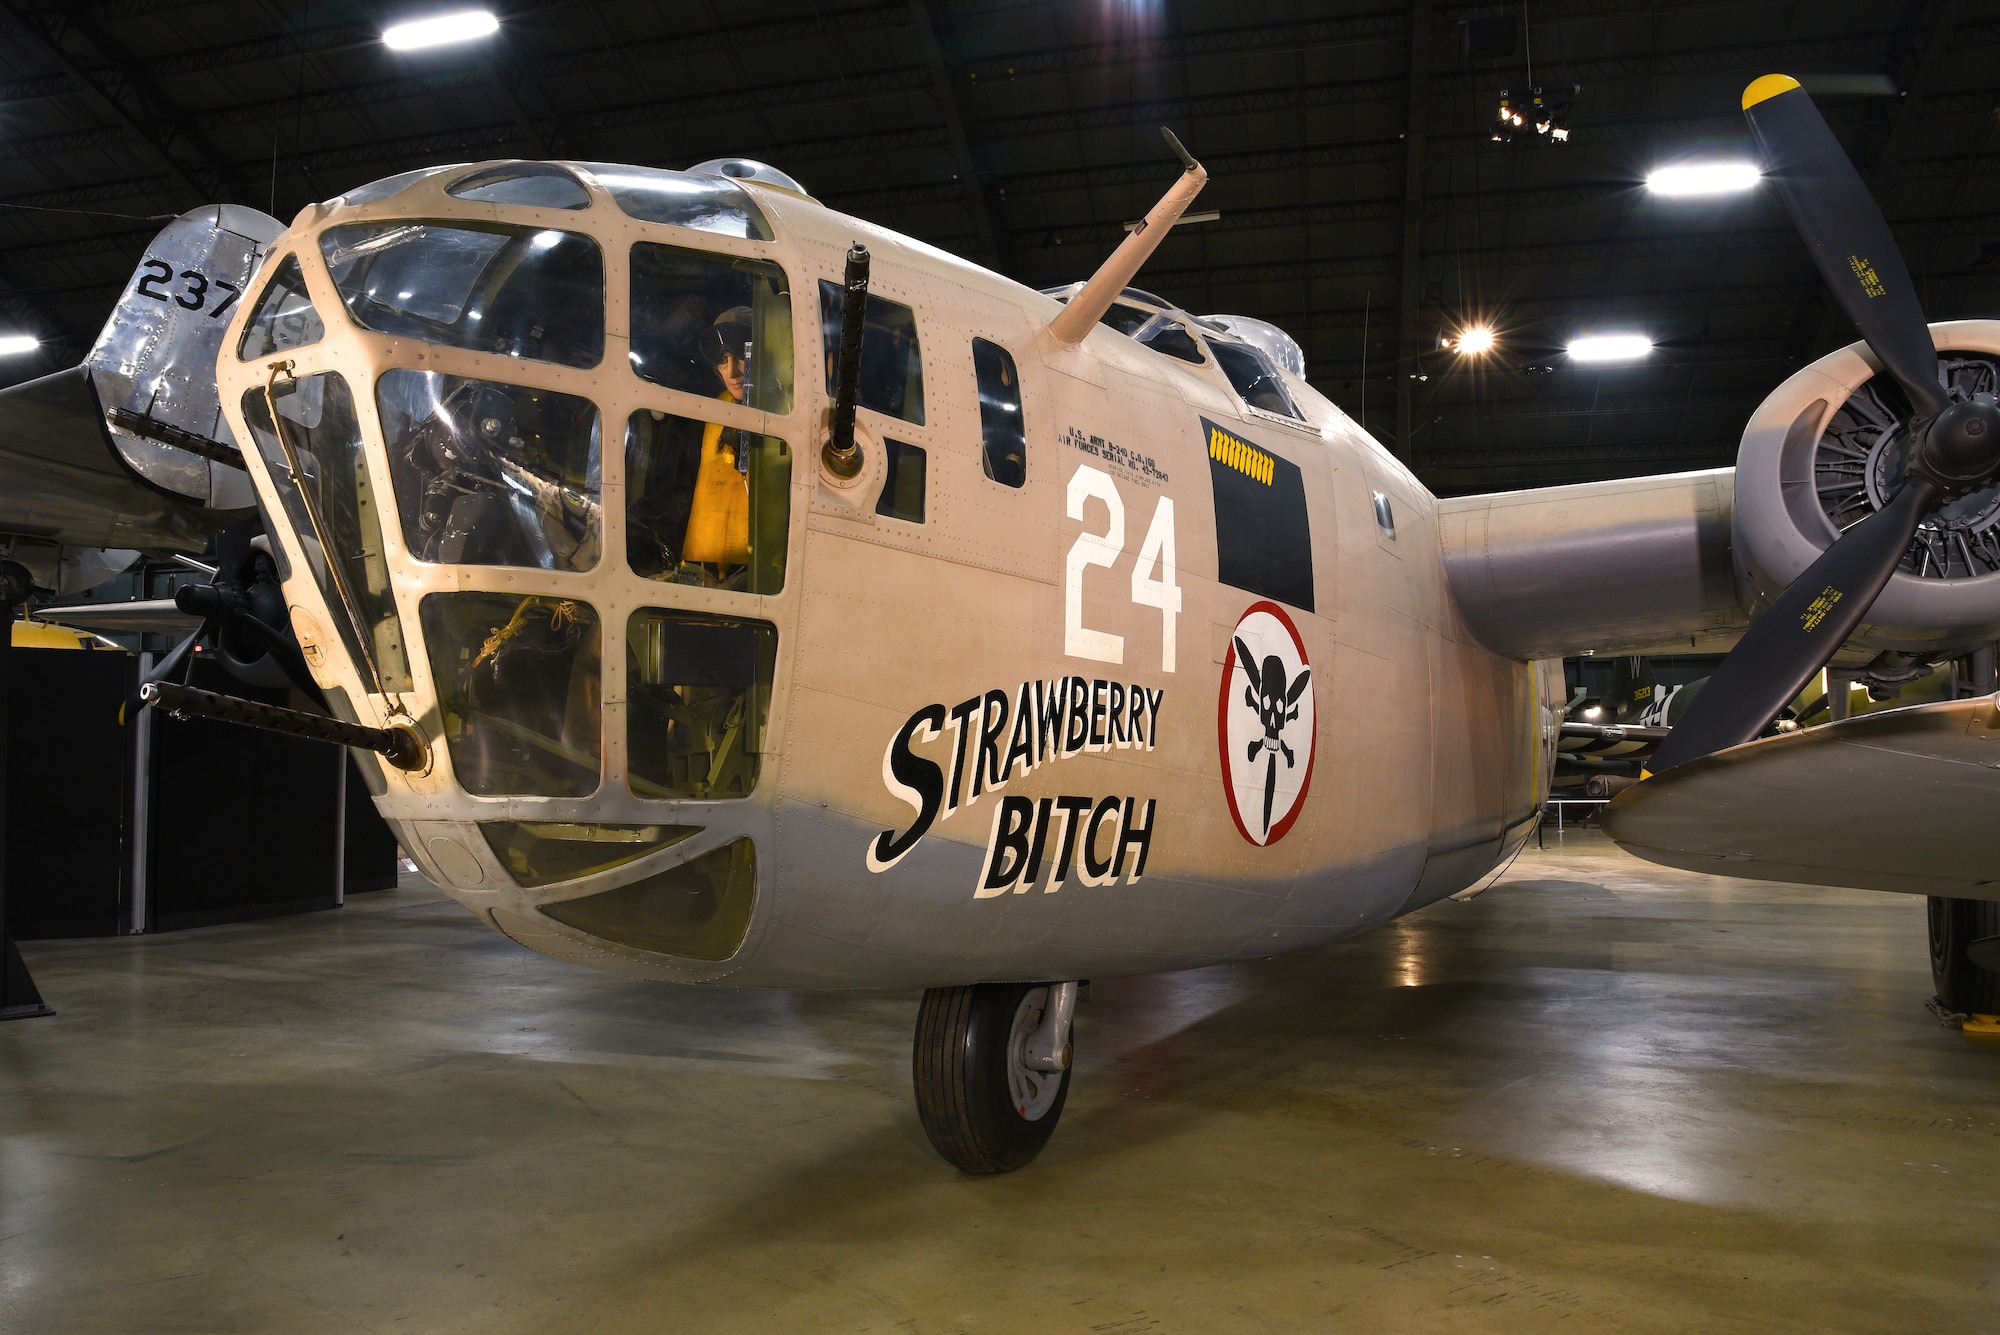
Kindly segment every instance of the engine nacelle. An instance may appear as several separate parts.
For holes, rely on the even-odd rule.
[[[1799,370],[1763,401],[1745,429],[1737,460],[1731,549],[1739,596],[1750,610],[1760,612],[1834,542],[1840,530],[1882,507],[1901,483],[1911,412],[1902,392],[1863,343],[1856,342]],[[1855,668],[1885,651],[1933,661],[2000,638],[2000,484],[1954,502],[1922,526],[1903,562],[1836,663]],[[2000,386],[2000,321],[1973,320],[1935,324],[1930,327],[1948,382],[1961,393],[1993,395]]]

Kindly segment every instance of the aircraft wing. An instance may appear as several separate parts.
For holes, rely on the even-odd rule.
[[[1677,868],[1757,879],[2000,900],[2000,844],[1991,835],[1992,813],[2000,807],[2000,697],[1981,697],[1882,711],[1739,745],[1654,775],[1614,798],[1602,819],[1605,832],[1637,856]]]
[[[1525,660],[1575,654],[1720,653],[1732,646],[1750,620],[1739,602],[1731,554],[1735,470],[1721,469],[1439,500],[1438,513],[1448,579],[1461,614],[1482,643],[1497,652]]]

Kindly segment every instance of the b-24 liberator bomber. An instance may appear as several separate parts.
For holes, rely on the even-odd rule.
[[[1794,375],[1751,421],[1739,469],[1443,501],[1306,382],[1299,345],[1256,319],[1193,315],[1130,285],[1206,177],[1183,151],[1181,175],[1088,282],[1044,293],[824,206],[775,168],[733,159],[675,171],[582,162],[499,162],[421,169],[310,207],[265,239],[234,310],[196,331],[217,347],[213,427],[130,407],[120,431],[243,467],[269,535],[230,528],[214,585],[182,610],[253,658],[264,644],[320,689],[337,723],[188,691],[165,672],[145,693],[158,706],[316,734],[362,748],[373,799],[429,878],[488,925],[536,951],[645,979],[767,988],[922,987],[914,1063],[921,1118],[943,1157],[973,1173],[1020,1167],[1046,1142],[1066,1099],[1078,983],[1318,947],[1482,884],[1529,836],[1548,788],[1564,699],[1561,655],[1729,644],[1857,519],[1872,533],[1940,441],[1954,462],[1920,497],[1927,523],[1958,522],[1941,498],[1990,494],[2000,455],[1959,447],[1991,408],[2000,324],[1915,325],[1914,376],[1945,375],[1913,409],[1858,345]],[[2000,636],[2000,561],[1942,580],[1892,563],[1874,592],[1843,584],[1806,658],[1965,655]],[[1734,723],[1660,784],[1703,794],[1702,767],[1794,739],[1755,740],[1769,718]],[[1871,471],[1851,514],[1829,518],[1811,488],[1830,458]],[[1993,882],[1950,860],[1897,886],[1971,903]],[[1795,87],[1776,96],[1798,114],[1775,148],[1825,130]],[[1907,293],[1892,247],[1868,249],[1868,283]]]

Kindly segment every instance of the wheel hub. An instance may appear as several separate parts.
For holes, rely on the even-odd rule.
[[[1027,1064],[1027,1050],[1030,1038],[1039,1028],[1049,1003],[1050,989],[1045,986],[1030,989],[1022,998],[1013,1017],[1007,1052],[1007,1078],[1011,1099],[1018,1114],[1026,1121],[1037,1121],[1047,1113],[1061,1091],[1064,1072],[1050,1072],[1034,1069]]]

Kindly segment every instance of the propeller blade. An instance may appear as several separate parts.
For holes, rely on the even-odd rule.
[[[1905,262],[1873,197],[1807,94],[1793,78],[1774,74],[1755,79],[1742,94],[1743,109],[1764,156],[1766,171],[1827,285],[1877,357],[1903,387],[1920,416],[1932,416],[1947,406],[1948,398],[1940,384],[1934,345]]]
[[[141,685],[167,679],[178,669],[197,643],[214,629],[213,621],[205,619],[198,628],[169,651],[141,681]]]
[[[1700,695],[1645,767],[1656,773],[1756,738],[1826,663],[1863,619],[1895,571],[1921,522],[1944,492],[1936,482],[1912,475],[1888,506],[1850,527],[1760,615],[1704,686]]]

